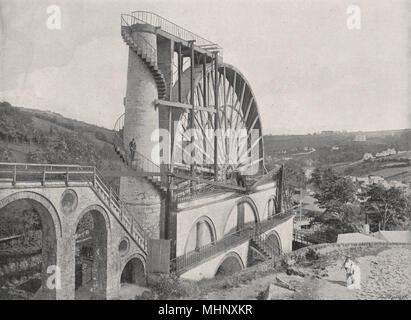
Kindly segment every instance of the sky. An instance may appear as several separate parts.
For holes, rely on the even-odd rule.
[[[206,0],[168,0],[164,1],[146,0],[0,0],[0,101],[8,101],[14,105],[52,111],[73,118],[113,129],[115,120],[124,112],[123,100],[126,90],[128,49],[120,36],[120,14],[138,10],[152,11],[224,47],[224,61],[237,67],[249,81],[255,94],[265,134],[297,134],[331,130],[362,131],[411,128],[411,4],[405,0],[297,0]],[[46,24],[49,15],[46,8],[55,4],[61,8],[61,30],[50,30]],[[347,7],[354,4],[361,9],[361,29],[347,29]]]

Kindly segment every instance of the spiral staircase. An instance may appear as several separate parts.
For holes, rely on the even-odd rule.
[[[121,34],[124,41],[142,60],[146,64],[154,78],[157,87],[158,93],[158,98],[162,100],[165,96],[167,91],[166,82],[163,74],[159,69],[157,62],[157,50],[151,46],[149,42],[148,42],[142,37],[139,38],[139,44],[134,40],[131,34],[132,32],[130,23],[122,16]],[[137,24],[139,22],[133,21]]]

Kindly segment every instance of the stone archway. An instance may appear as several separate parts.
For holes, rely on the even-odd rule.
[[[241,231],[248,228],[253,228],[257,223],[259,225],[260,219],[257,207],[252,199],[248,197],[243,197],[237,201],[235,205],[231,210],[225,221],[223,232],[224,235],[230,234]]]
[[[42,195],[32,192],[18,192],[0,200],[0,226],[1,250],[2,256],[0,266],[2,273],[0,281],[13,284],[9,289],[14,288],[13,292],[21,292],[21,296],[16,298],[40,300],[56,299],[56,288],[59,284],[57,264],[57,234],[61,235],[60,221],[54,206]],[[3,282],[0,287],[5,287]],[[6,290],[3,294],[9,294]]]
[[[275,196],[271,196],[268,200],[266,206],[266,210],[267,218],[270,218],[278,213],[276,211],[277,207],[277,203],[276,198]]]
[[[130,258],[126,264],[125,264],[121,274],[120,281],[120,285],[127,284],[135,284],[141,286],[146,286],[145,263],[143,259],[138,255]]]
[[[107,262],[108,232],[109,228],[107,214],[100,206],[90,206],[82,212],[76,225],[76,231],[75,235],[76,241],[75,264],[75,299],[81,300],[85,299],[89,300],[94,299],[106,299],[107,283]]]
[[[226,254],[219,264],[217,268],[216,267],[215,275],[216,277],[220,276],[224,276],[233,274],[245,268],[245,266],[240,256],[235,252],[231,252],[227,254]]]
[[[186,242],[184,250],[185,253],[198,249],[209,244],[214,244],[217,239],[216,230],[215,226],[213,222],[209,217],[205,216],[201,216],[196,220],[191,228],[188,236]]]
[[[276,231],[274,230],[267,234],[266,239],[266,240],[269,244],[274,250],[274,254],[279,255],[281,255],[282,251],[282,246],[280,237]]]

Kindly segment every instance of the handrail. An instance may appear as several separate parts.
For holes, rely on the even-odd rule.
[[[264,232],[268,231],[270,227],[272,227],[292,215],[285,213],[284,214],[273,216],[257,224],[253,221],[245,224],[241,230],[233,232],[224,236],[224,238],[192,251],[183,254],[171,260],[172,267],[177,274],[180,274],[189,268],[201,262],[214,256],[222,251],[230,248],[256,236],[260,236]]]
[[[146,11],[133,11],[132,14],[136,19],[143,22],[154,26],[159,27],[164,31],[170,34],[186,41],[190,41],[195,40],[198,46],[208,45],[213,46],[219,49],[223,49],[221,47],[214,43],[174,23],[154,13]]]
[[[136,169],[140,169],[143,172],[155,172],[160,173],[160,166],[155,163],[150,159],[145,156],[139,152],[135,150]],[[123,137],[121,133],[124,128],[124,124],[125,114],[122,114],[117,120],[114,126],[114,132],[115,132],[114,136],[115,138],[113,142],[115,146],[127,155],[127,153],[124,149],[123,142]]]
[[[139,40],[141,40],[142,44],[140,42],[138,45],[134,43],[134,40],[132,39],[134,45],[135,45],[143,49],[145,54],[149,54],[150,58],[154,58],[154,63],[157,67],[157,50],[143,37],[139,37]],[[130,15],[126,14],[122,14],[121,17],[121,26],[124,27],[131,27],[134,23],[132,23],[136,21],[134,17]],[[128,20],[130,20],[130,24],[129,22]],[[126,17],[128,18],[123,18]]]
[[[123,113],[116,121],[114,127],[115,134],[116,133],[122,131],[124,128],[125,113]]]
[[[125,228],[131,235],[137,243],[145,252],[147,249],[147,241],[148,237],[143,228],[128,210],[115,190],[111,185],[105,182],[97,168],[93,166],[68,165],[15,163],[8,163],[0,162],[0,179],[2,174],[11,174],[10,180],[14,186],[18,181],[31,182],[33,179],[38,180],[45,186],[48,176],[53,175],[54,180],[63,181],[68,185],[70,180],[77,182],[86,182],[92,189],[96,191],[100,198],[108,207]],[[20,176],[24,173],[24,177]]]
[[[61,167],[67,168],[65,167],[72,168],[85,168],[93,170],[94,167],[92,166],[87,166],[64,164],[42,164],[22,163],[14,163],[4,162],[0,162],[0,165],[4,165],[8,166],[12,165],[13,166],[21,166],[28,167],[26,166],[37,167],[43,167],[41,168],[48,167],[52,167],[63,168]]]

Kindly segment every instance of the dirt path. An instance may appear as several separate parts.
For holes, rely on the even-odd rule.
[[[328,262],[327,266],[320,268],[309,268],[300,269],[307,275],[303,277],[281,273],[265,275],[248,283],[229,289],[213,291],[198,298],[203,299],[215,299],[219,300],[230,299],[238,300],[249,299],[254,299],[271,284],[278,283],[278,277],[290,286],[292,290],[274,285],[272,292],[272,299],[327,300],[350,300],[365,299],[369,300],[384,299],[411,299],[411,250],[404,248],[391,248],[374,255],[364,256],[357,259],[361,269],[361,278],[362,288],[358,290],[348,290],[345,285],[345,272],[341,267],[343,263],[344,257]],[[322,273],[322,277],[317,275]]]

